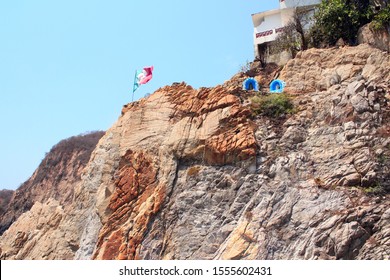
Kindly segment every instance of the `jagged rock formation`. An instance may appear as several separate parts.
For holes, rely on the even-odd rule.
[[[376,48],[380,49],[384,51],[390,52],[390,28],[389,26],[389,30],[381,29],[383,30],[373,30],[371,26],[371,24],[367,24],[362,27],[359,30],[357,38],[359,44],[368,44]]]
[[[389,199],[390,161],[389,55],[366,45],[323,50],[314,49],[301,53],[284,67],[280,75],[287,83],[287,91],[292,96],[297,111],[293,115],[276,118],[253,116],[248,101],[248,93],[240,89],[244,76],[238,75],[220,87],[195,89],[183,83],[161,88],[147,98],[124,106],[120,118],[102,137],[82,173],[81,180],[75,183],[73,198],[66,210],[56,198],[35,203],[31,209],[20,216],[0,238],[1,259],[50,259],[355,259],[382,259],[390,257],[390,203]],[[270,78],[263,75],[255,77],[265,86]]]
[[[46,204],[50,205],[55,204],[62,214],[67,213],[72,206],[75,184],[80,181],[82,171],[88,162],[89,158],[99,139],[103,136],[104,132],[95,132],[73,137],[62,141],[55,145],[45,157],[33,175],[15,191],[2,191],[2,193],[8,193],[12,194],[4,202],[4,211],[0,217],[0,235],[12,225],[18,230],[12,233],[18,248],[25,242],[26,232],[33,233],[37,228],[41,231],[38,236],[42,234],[42,227],[51,227],[54,223],[59,222],[60,216],[52,213],[55,216],[44,217],[41,214],[42,208],[46,207]],[[21,259],[25,255],[31,254],[34,241],[20,256]],[[48,211],[55,210],[52,206]],[[22,227],[26,230],[21,231]]]
[[[10,190],[0,190],[0,215],[3,215],[6,211],[14,193],[14,191]]]

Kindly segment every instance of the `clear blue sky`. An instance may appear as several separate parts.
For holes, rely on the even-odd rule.
[[[219,85],[234,75],[245,62],[253,59],[251,14],[278,7],[278,0],[151,0],[147,1],[125,0],[100,1],[96,0],[13,0],[0,2],[0,124],[1,128],[0,145],[1,149],[0,164],[0,189],[5,188],[15,189],[31,175],[51,147],[61,140],[88,131],[108,129],[118,118],[123,105],[131,101],[131,92],[135,70],[149,65],[154,65],[154,77],[149,83],[140,87],[136,93],[136,99],[163,86],[183,81],[195,87]]]

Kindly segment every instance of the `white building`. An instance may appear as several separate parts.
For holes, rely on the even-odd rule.
[[[254,43],[255,57],[260,58],[260,60],[268,60],[269,56],[267,55],[268,49],[268,44],[276,39],[279,33],[283,31],[283,27],[287,25],[292,19],[296,9],[303,11],[308,14],[312,14],[316,6],[321,3],[322,0],[279,0],[279,9],[272,10],[254,14],[253,13],[252,18],[254,29]]]

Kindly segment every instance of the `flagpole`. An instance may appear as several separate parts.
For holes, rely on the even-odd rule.
[[[136,89],[135,88],[135,83],[137,75],[137,70],[135,70],[135,74],[134,79],[133,86],[132,101],[133,102],[134,97],[134,93]]]

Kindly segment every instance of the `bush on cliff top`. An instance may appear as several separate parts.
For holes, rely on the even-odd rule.
[[[374,15],[368,0],[328,0],[321,3],[318,10],[315,15],[315,23],[311,30],[312,44],[316,47],[327,45],[334,45],[340,37],[346,42],[351,45],[355,44],[359,28],[371,21]]]
[[[292,102],[290,98],[285,94],[280,94],[277,93],[268,95],[260,96],[262,95],[257,95],[251,98],[252,105],[252,111],[257,115],[261,115],[271,117],[280,117],[280,116],[293,113],[293,109],[294,107]]]
[[[385,7],[387,8],[382,9],[379,13],[374,16],[373,23],[373,27],[375,30],[379,30],[385,28],[389,28],[390,26],[390,6]]]

